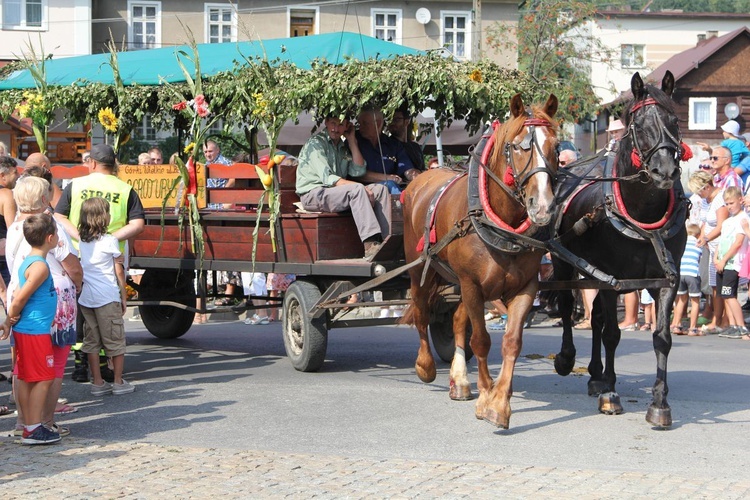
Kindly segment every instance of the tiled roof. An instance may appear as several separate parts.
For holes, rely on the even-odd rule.
[[[727,44],[743,33],[750,37],[750,28],[744,26],[724,35],[708,39],[692,48],[676,54],[656,68],[648,75],[647,80],[660,82],[668,69],[672,72],[677,82],[688,73],[694,69],[698,68],[700,64]]]

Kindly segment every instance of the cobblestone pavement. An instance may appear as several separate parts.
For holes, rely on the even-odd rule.
[[[4,498],[159,498],[192,498],[205,496],[283,498],[459,498],[463,497],[484,498],[621,498],[750,498],[750,481],[746,478],[718,482],[711,478],[646,473],[499,465],[495,464],[360,458],[247,450],[243,451],[161,446],[137,442],[112,443],[67,437],[61,444],[42,447],[24,447],[10,437],[1,437],[0,454],[3,458],[0,487]]]

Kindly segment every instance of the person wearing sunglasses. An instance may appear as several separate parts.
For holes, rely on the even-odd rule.
[[[558,159],[558,164],[560,168],[567,168],[567,166],[577,160],[578,156],[576,152],[568,149],[565,149],[559,152]]]
[[[734,170],[732,166],[732,155],[730,150],[722,146],[713,148],[712,154],[709,158],[714,171],[714,185],[721,189],[725,189],[734,186],[742,188],[743,184],[740,178]]]

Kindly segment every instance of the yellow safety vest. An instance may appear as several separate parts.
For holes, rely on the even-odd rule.
[[[127,216],[128,200],[132,186],[112,175],[96,172],[84,177],[77,178],[72,180],[71,195],[71,202],[69,220],[77,229],[80,219],[80,213],[83,202],[88,198],[99,197],[103,198],[109,202],[110,214],[110,223],[107,230],[110,234],[126,225],[128,221]],[[120,249],[124,254],[126,241],[120,241]],[[73,240],[74,247],[78,248],[78,240]]]

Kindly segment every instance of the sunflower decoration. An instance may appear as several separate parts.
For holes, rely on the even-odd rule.
[[[469,76],[470,80],[471,80],[478,83],[482,83],[482,74],[480,70],[478,69],[474,69]]]
[[[184,150],[183,150],[186,155],[192,155],[196,145],[195,142],[191,142],[185,146]]]
[[[111,108],[107,107],[100,110],[98,114],[98,118],[100,123],[105,130],[112,133],[116,133],[118,128],[118,120]]]

